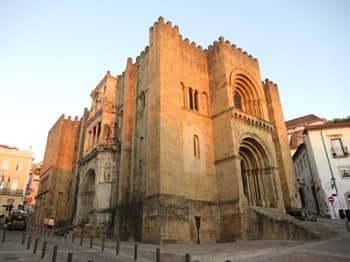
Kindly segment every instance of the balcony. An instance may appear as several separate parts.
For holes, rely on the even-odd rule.
[[[7,195],[14,195],[21,196],[23,195],[23,191],[22,189],[18,189],[14,190],[10,188],[4,187],[6,188],[1,188],[0,190],[0,194]]]
[[[268,132],[272,132],[272,131],[274,128],[272,124],[260,118],[253,116],[242,111],[238,109],[234,108],[232,108],[232,117],[239,121],[245,122],[246,124],[254,126],[258,128],[260,128]]]
[[[348,148],[349,147],[345,146],[340,149],[339,148],[331,147],[331,152],[334,158],[343,158],[348,156],[349,154]]]

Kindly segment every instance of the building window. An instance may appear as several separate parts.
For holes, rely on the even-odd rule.
[[[16,167],[16,171],[19,171],[19,173],[22,169],[22,163],[21,162],[17,162]]]
[[[198,90],[197,90],[190,88],[189,87],[188,92],[189,108],[192,110],[199,111],[199,99]]]
[[[306,156],[304,153],[303,155],[304,166],[306,169],[307,165]]]
[[[11,185],[11,191],[13,192],[17,190],[18,182],[18,180],[17,179],[13,179]]]
[[[350,167],[348,166],[343,167],[345,166],[341,167],[339,167],[339,171],[342,178],[350,178]]]
[[[234,107],[239,109],[242,110],[242,102],[241,95],[237,92],[236,91],[233,97]]]
[[[194,153],[194,157],[198,159],[200,158],[200,150],[199,139],[197,135],[194,135],[193,138]]]
[[[198,92],[196,89],[194,92],[194,98],[193,96],[194,102],[193,100],[194,104],[194,109],[197,111],[199,111],[198,98]]]
[[[7,170],[9,167],[9,161],[7,160],[3,160],[2,167],[2,169]]]
[[[331,150],[334,158],[335,157],[343,157],[347,155],[348,154],[347,147],[343,147],[342,142],[340,138],[336,138],[338,139],[331,139]]]
[[[193,92],[192,88],[189,88],[189,108],[192,109],[193,109]]]

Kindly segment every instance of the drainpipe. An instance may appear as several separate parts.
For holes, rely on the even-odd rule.
[[[328,154],[325,144],[324,138],[323,135],[323,130],[322,127],[320,133],[323,145],[327,160],[331,176],[331,186],[333,189],[333,184],[336,192],[336,196],[338,197],[338,190],[336,184],[334,175],[333,171]],[[334,207],[334,203],[331,203],[333,210],[335,218],[337,218],[336,211],[335,213]]]

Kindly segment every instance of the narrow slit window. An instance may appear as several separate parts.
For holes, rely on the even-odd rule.
[[[197,135],[194,135],[193,138],[194,153],[194,157],[198,159],[200,158],[200,152],[199,139]]]
[[[199,110],[198,101],[198,92],[196,89],[194,92],[194,108],[197,112]]]
[[[189,88],[189,105],[190,109],[193,109],[193,92],[192,88]]]

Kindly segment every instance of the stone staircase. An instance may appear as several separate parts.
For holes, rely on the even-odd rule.
[[[311,221],[301,221],[293,217],[286,214],[282,210],[278,209],[255,207],[250,207],[248,210],[247,239],[289,240],[322,240],[331,238],[337,236],[337,232],[319,222]]]

